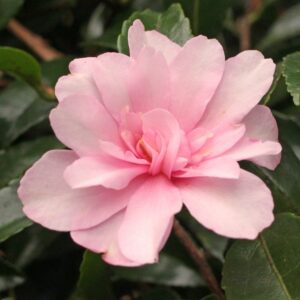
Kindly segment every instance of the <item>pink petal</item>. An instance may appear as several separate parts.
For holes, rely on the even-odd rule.
[[[70,70],[72,74],[60,77],[55,87],[55,93],[59,101],[61,101],[69,96],[73,96],[79,94],[83,95],[91,96],[97,99],[101,99],[100,95],[96,86],[91,76],[91,67],[96,63],[96,58],[92,57],[93,58],[88,58],[76,59],[71,62],[69,66]]]
[[[128,41],[130,49],[130,56],[134,58],[138,57],[143,47],[150,47],[157,51],[162,53],[169,64],[179,52],[181,48],[180,46],[173,42],[166,36],[154,30],[150,31],[145,31],[143,23],[139,20],[134,20],[133,25],[129,28],[128,35]]]
[[[142,117],[143,125],[143,129],[144,133],[151,131],[157,132],[161,135],[165,142],[167,146],[163,164],[162,168],[166,175],[170,176],[172,170],[176,160],[178,151],[179,150],[182,132],[181,131],[178,123],[174,116],[166,110],[160,109],[155,109],[146,113]]]
[[[233,238],[238,238],[255,239],[259,233],[273,222],[274,217],[272,211],[274,206],[271,193],[262,180],[248,172],[241,170],[240,179],[225,179],[207,178],[193,179],[177,182],[183,201],[192,215],[203,225],[219,234]]]
[[[130,106],[130,104],[128,88],[127,84],[131,62],[128,56],[118,53],[106,53],[97,57],[97,61],[91,68],[92,75],[102,97],[103,104],[113,115],[117,117],[120,112]]]
[[[181,171],[171,175],[174,177],[180,178],[199,177],[207,177],[228,178],[235,179],[239,178],[240,173],[240,169],[239,165],[236,161],[226,158],[220,157],[216,158],[205,160],[207,161],[200,162],[198,166],[187,167]]]
[[[77,231],[72,231],[71,234],[72,239],[78,244],[94,252],[99,253],[104,253],[103,258],[105,261],[113,265],[130,266],[135,266],[140,265],[140,263],[136,263],[127,259],[120,251],[117,242],[117,234],[122,221],[124,217],[124,210],[114,215],[104,222],[94,227],[88,229]]]
[[[126,210],[124,221],[121,226],[118,237],[120,248],[122,252],[128,259],[142,263],[152,263],[157,261],[158,253],[162,246],[162,242],[166,240],[165,233],[170,230],[170,223],[176,213],[180,211],[182,204],[179,193],[173,184],[163,176],[154,176],[147,179],[144,184],[140,186],[132,196]]]
[[[225,62],[224,52],[221,45],[215,40],[210,40],[203,36],[199,36],[189,40],[178,55],[173,61],[170,67],[172,95],[172,102],[169,110],[174,114],[183,129],[188,130],[192,129],[199,121],[207,105],[214,93],[221,79],[223,73]]]
[[[89,155],[94,155],[99,153],[100,146],[99,141],[100,139],[109,141],[120,144],[120,140],[117,125],[111,116],[107,112],[100,102],[90,96],[77,95],[75,96],[65,98],[56,108],[51,111],[50,118],[51,125],[57,137],[67,146],[80,154]]]
[[[96,225],[105,220],[126,206],[128,202],[128,190],[120,192],[99,187],[72,190],[64,180],[63,175],[66,168],[75,161],[78,157],[73,151],[67,150],[54,150],[48,152],[26,172],[20,183],[18,194],[24,205],[24,213],[32,220],[46,227],[54,230],[63,231],[76,230],[88,228]]]
[[[102,156],[103,157],[84,157],[77,160],[67,167],[64,173],[64,177],[68,184],[73,188],[81,188],[101,185],[107,188],[115,189],[119,190],[124,188],[136,177],[147,172],[149,167],[145,165],[130,163],[116,159],[106,157]]]
[[[142,49],[134,64],[131,66],[129,77],[129,92],[133,111],[138,112],[146,112],[155,108],[168,108],[170,101],[170,82],[168,66],[163,56],[160,52],[156,52],[151,48],[147,47]]]
[[[266,106],[258,105],[247,115],[243,122],[246,126],[246,132],[245,137],[232,148],[223,155],[236,160],[243,160],[248,159],[261,166],[274,170],[279,163],[281,158],[281,152],[282,148],[278,141],[278,130],[275,118],[274,118],[270,109]]]
[[[254,50],[247,50],[227,60],[222,80],[213,98],[209,104],[203,118],[200,123],[201,126],[210,129],[232,123],[239,123],[260,100],[262,97],[268,90],[273,80],[273,76],[275,69],[275,65],[271,59],[264,59],[263,55],[259,52]]]

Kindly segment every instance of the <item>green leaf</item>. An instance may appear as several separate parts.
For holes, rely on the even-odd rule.
[[[299,19],[300,11],[300,3],[291,7],[282,14],[275,22],[267,34],[262,41],[258,46],[259,49],[263,50],[272,48],[274,46],[284,42],[285,40],[293,38],[300,35],[300,17]]]
[[[33,56],[22,50],[14,48],[8,47],[0,47],[0,70],[4,71],[17,78],[22,80],[31,86],[43,97],[49,100],[53,100],[55,99],[54,95],[49,92],[42,82],[41,69],[40,65]]]
[[[299,299],[300,291],[299,279],[300,277],[300,218],[292,214],[283,214],[277,216],[275,221],[271,227],[263,232],[257,240],[251,241],[239,241],[235,242],[226,255],[226,260],[223,273],[224,275],[222,284],[226,292],[226,300],[251,300],[249,299],[261,300],[273,299],[280,300],[286,300]]]
[[[156,30],[167,36],[172,40],[180,45],[184,44],[187,40],[191,38],[191,30],[189,20],[184,16],[184,12],[179,4],[174,4],[169,7],[169,9],[162,13],[155,12],[148,9],[141,12],[136,12],[127,20],[123,24],[121,33],[118,38],[118,49],[120,53],[128,54],[129,50],[127,38],[128,34],[128,29],[136,19],[140,19],[143,23],[146,30]]]
[[[12,180],[17,178],[21,176],[24,171],[28,168],[39,158],[47,151],[51,149],[58,148],[63,148],[62,144],[53,136],[47,136],[32,141],[28,141],[15,145],[0,152],[0,188],[5,186]]]
[[[22,82],[14,82],[7,87],[0,95],[0,147],[4,147],[10,144],[29,129],[47,119],[50,111],[54,106],[54,103],[48,103],[40,100],[39,95],[31,88]]]
[[[14,287],[24,282],[24,278],[23,275],[20,270],[17,269],[17,268],[7,261],[0,257],[0,291],[3,291]]]
[[[292,95],[293,99],[295,105],[299,106],[300,104],[300,52],[297,52],[286,56],[283,60],[283,74],[285,78],[286,83],[288,92]],[[299,12],[300,14],[300,9]]]
[[[0,0],[0,29],[4,28],[10,19],[16,15],[23,4],[24,2],[24,0]]]
[[[111,300],[115,299],[112,293],[107,267],[101,259],[101,255],[93,253],[87,250],[84,254],[80,269],[80,277],[78,282],[77,287],[76,295],[80,297],[80,299],[85,300]]]
[[[0,226],[0,242],[4,241],[11,236],[19,232],[33,223],[30,220],[26,218],[22,211],[22,205],[17,195],[17,189],[18,183],[14,181],[11,185],[0,190],[0,209],[1,213]]]
[[[185,225],[193,234],[197,239],[210,254],[217,258],[222,262],[224,262],[224,252],[227,246],[228,241],[229,240],[224,237],[220,236],[209,230],[204,227],[192,217],[189,213],[185,211],[185,212],[181,214],[181,216]]]
[[[177,293],[170,289],[162,287],[158,287],[146,291],[142,296],[140,299],[141,300],[180,300],[181,298]]]
[[[116,276],[118,278],[125,279],[131,281],[138,281],[142,282],[158,284],[174,286],[187,287],[195,287],[200,286],[204,284],[202,280],[196,271],[190,267],[185,264],[177,258],[171,256],[164,253],[161,253],[159,262],[155,264],[138,267],[133,267],[129,268],[125,267],[116,267],[111,270]]]

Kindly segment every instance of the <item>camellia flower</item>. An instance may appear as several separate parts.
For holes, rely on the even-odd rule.
[[[238,161],[249,160],[263,167],[274,169],[280,161],[281,146],[278,142],[277,126],[269,108],[257,104],[271,85],[275,66],[271,59],[265,59],[259,51],[245,51],[225,61],[223,49],[217,40],[199,36],[191,38],[182,48],[157,31],[145,31],[142,23],[138,19],[131,27],[128,34],[130,57],[119,53],[106,53],[99,56],[73,60],[70,65],[71,74],[60,78],[56,86],[56,95],[60,103],[50,114],[51,125],[56,135],[70,150],[54,150],[48,152],[28,170],[23,178],[18,193],[24,205],[24,212],[31,219],[53,230],[68,231],[75,242],[95,252],[102,253],[104,260],[111,264],[132,266],[155,262],[170,233],[175,215],[185,206],[194,218],[209,229],[226,237],[253,239],[273,221],[273,202],[271,192],[258,177],[240,168]]]

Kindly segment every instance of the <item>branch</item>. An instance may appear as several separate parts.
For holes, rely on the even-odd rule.
[[[196,264],[199,270],[211,291],[217,295],[220,300],[225,300],[224,295],[214,275],[212,270],[209,265],[204,252],[203,249],[199,249],[188,232],[182,227],[178,220],[175,220],[173,228],[176,235],[189,254]]]
[[[12,19],[7,25],[7,29],[11,32],[28,46],[34,52],[38,55],[41,59],[46,61],[61,57],[63,56],[63,54],[57,50],[50,46],[46,40],[40,36],[32,32],[16,20]]]

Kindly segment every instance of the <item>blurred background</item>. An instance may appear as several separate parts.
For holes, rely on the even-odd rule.
[[[84,297],[78,296],[80,269],[84,250],[73,243],[67,234],[49,231],[37,225],[33,225],[22,216],[15,191],[20,177],[25,170],[48,149],[63,147],[53,136],[48,120],[49,111],[55,104],[40,101],[38,94],[27,85],[0,72],[0,149],[0,228],[9,219],[13,219],[9,226],[15,226],[15,222],[19,222],[16,231],[25,229],[9,238],[0,236],[0,292],[0,299],[31,300],[64,300],[68,299],[105,300],[115,299],[128,300],[138,299],[149,300],[172,300],[176,299],[197,300],[209,293],[184,250],[175,237],[171,237],[158,265],[132,269],[105,266],[94,254],[85,254],[85,264],[81,269],[81,273],[88,272],[89,282],[91,289],[95,289],[95,279],[97,289]],[[67,67],[70,60],[76,57],[91,56],[110,51],[117,51],[117,39],[123,23],[133,12],[148,9],[163,12],[173,3],[180,3],[186,16],[190,19],[193,35],[203,34],[217,39],[223,44],[227,58],[245,49],[258,49],[279,63],[286,54],[300,49],[300,0],[103,0],[0,0],[0,46],[9,46],[23,49],[30,53],[41,63],[43,80],[49,87],[53,87],[58,77],[69,72]],[[199,244],[211,252],[210,260],[216,273],[220,277],[225,251],[231,242],[206,230],[183,213],[181,217],[192,233]],[[279,77],[277,86],[268,102],[272,108],[283,111],[289,111],[292,101],[285,88],[283,79]],[[10,207],[12,202],[16,207]]]

